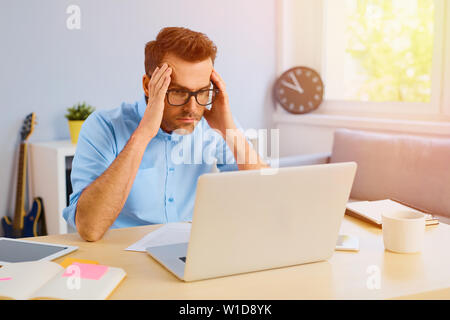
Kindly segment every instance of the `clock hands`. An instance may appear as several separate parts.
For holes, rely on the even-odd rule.
[[[300,85],[296,77],[293,72],[290,72],[289,75],[295,84],[301,94],[305,93],[304,92],[304,91]]]
[[[296,85],[294,85],[283,80],[282,79],[281,84],[288,88],[293,89],[291,90],[297,91],[301,94],[305,93],[304,92],[293,72],[291,72],[288,74],[294,83]]]

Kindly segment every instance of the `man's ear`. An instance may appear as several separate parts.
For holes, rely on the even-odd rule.
[[[144,74],[143,79],[143,89],[146,97],[149,97],[148,86],[149,85],[150,77],[146,74]]]

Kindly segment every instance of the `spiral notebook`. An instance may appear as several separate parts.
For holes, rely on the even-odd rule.
[[[438,218],[424,211],[405,204],[396,200],[386,199],[385,200],[367,201],[362,201],[348,202],[346,208],[346,214],[361,219],[365,221],[376,225],[381,228],[382,224],[382,220],[381,216],[383,212],[389,212],[401,210],[409,210],[419,212],[425,214],[426,226],[439,224]]]

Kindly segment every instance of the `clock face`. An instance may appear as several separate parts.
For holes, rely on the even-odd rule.
[[[282,74],[276,82],[274,88],[274,93],[276,101],[286,110],[291,113],[298,114],[303,114],[317,109],[323,100],[324,88],[320,75],[312,69],[305,67],[295,67]]]

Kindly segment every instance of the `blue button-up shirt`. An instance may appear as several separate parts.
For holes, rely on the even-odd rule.
[[[191,221],[192,217],[197,181],[200,175],[211,172],[214,165],[221,171],[234,171],[238,169],[235,159],[225,140],[216,132],[210,128],[206,120],[202,118],[190,135],[180,135],[174,132],[170,134],[165,132],[160,128],[156,136],[151,140],[146,149],[133,185],[123,209],[111,227],[117,228],[182,221]],[[90,115],[83,125],[78,140],[76,151],[72,165],[71,180],[73,191],[70,197],[70,205],[63,210],[63,216],[70,225],[75,228],[75,216],[77,203],[82,191],[108,168],[125,146],[132,134],[136,129],[146,109],[145,96],[133,105],[124,103],[117,109],[97,111]]]

